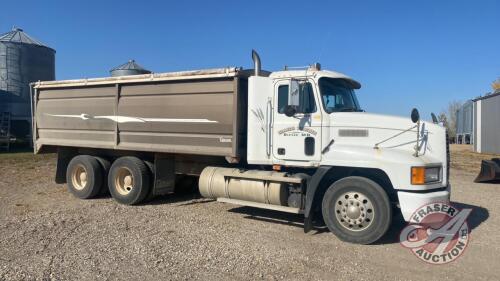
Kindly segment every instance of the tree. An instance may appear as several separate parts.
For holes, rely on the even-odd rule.
[[[447,126],[447,117],[445,112],[441,112],[438,116],[437,119],[438,117],[438,121],[444,124],[444,126]]]
[[[500,78],[498,78],[494,81],[493,81],[492,85],[491,85],[494,92],[497,93],[495,92],[500,92]]]
[[[447,109],[442,111],[439,115],[438,119],[442,122],[447,129],[450,138],[454,138],[456,134],[456,123],[457,111],[461,108],[462,104],[462,102],[454,100],[449,102]]]

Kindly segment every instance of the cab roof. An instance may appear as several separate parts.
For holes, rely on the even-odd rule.
[[[304,77],[311,77],[319,79],[323,77],[339,79],[343,79],[349,82],[354,89],[361,89],[361,84],[357,81],[350,77],[344,74],[338,72],[326,70],[306,69],[304,70],[288,70],[272,72],[269,77],[272,78],[281,78]]]

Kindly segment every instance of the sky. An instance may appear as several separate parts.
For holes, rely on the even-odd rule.
[[[427,1],[235,1],[94,1],[45,1],[5,1],[1,4],[0,33],[9,32],[13,26],[23,28],[25,32],[56,50],[56,76],[58,80],[109,76],[108,70],[133,59],[146,68],[156,72],[162,72],[231,66],[252,67],[251,50],[255,49],[259,52],[264,70],[282,70],[284,66],[302,66],[320,62],[323,69],[339,71],[352,77],[361,83],[363,87],[357,92],[362,108],[369,112],[408,116],[412,108],[418,108],[423,119],[429,119],[431,112],[439,113],[445,109],[450,101],[463,101],[491,92],[491,82],[500,76],[500,1]]]

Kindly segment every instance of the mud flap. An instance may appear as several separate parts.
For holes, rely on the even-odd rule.
[[[66,175],[67,167],[72,158],[78,154],[76,150],[71,148],[59,147],[57,153],[57,158],[56,169],[55,182],[58,184],[62,184],[66,183]]]
[[[481,169],[479,174],[473,182],[480,183],[478,182],[500,181],[500,158],[494,158],[490,160],[483,160],[481,164]]]
[[[315,204],[322,204],[317,195],[317,189],[321,181],[325,175],[331,168],[330,166],[320,166],[313,175],[307,182],[306,198],[304,214],[304,232],[306,233],[313,229],[314,212],[313,208]]]
[[[170,155],[162,155],[156,154],[155,157],[153,171],[154,183],[153,188],[152,195],[163,195],[168,194],[174,192],[176,175],[175,170],[175,158]]]

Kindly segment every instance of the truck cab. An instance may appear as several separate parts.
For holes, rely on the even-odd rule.
[[[441,201],[449,201],[450,190],[449,181],[449,156],[446,131],[444,127],[435,123],[422,120],[364,112],[354,92],[362,86],[359,82],[343,74],[334,71],[322,70],[317,64],[302,70],[288,70],[273,72],[267,76],[256,75],[249,78],[248,109],[248,146],[247,159],[249,164],[273,165],[279,169],[300,169],[314,177],[317,171],[326,170],[317,188],[324,191],[319,197],[324,198],[330,186],[341,179],[356,177],[372,180],[383,189],[392,207],[399,207],[404,219],[409,221],[414,210],[427,203]],[[365,225],[352,219],[343,221],[341,217],[337,222],[349,229],[355,229],[357,225],[362,225],[357,229],[364,229]],[[359,203],[355,198],[342,200],[339,196],[348,196],[349,192],[343,193],[331,201],[341,205]],[[363,210],[353,208],[352,212],[357,214]],[[347,214],[341,210],[339,215],[343,216]],[[355,194],[364,197],[368,194]],[[351,186],[360,185],[359,181]]]

